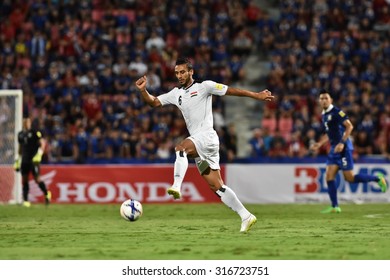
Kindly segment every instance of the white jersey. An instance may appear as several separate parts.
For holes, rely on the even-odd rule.
[[[228,86],[214,82],[214,81],[207,80],[200,83],[195,81],[194,83],[187,88],[178,88],[176,87],[170,91],[157,97],[163,106],[170,104],[176,105],[181,111],[185,121],[188,130],[191,135],[204,131],[213,130],[212,100],[212,95],[224,96],[226,93]]]

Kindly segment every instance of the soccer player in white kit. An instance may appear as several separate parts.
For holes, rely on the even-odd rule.
[[[191,62],[185,58],[180,58],[176,61],[175,70],[175,74],[181,87],[176,87],[167,93],[155,97],[146,90],[147,82],[146,75],[136,81],[136,86],[141,93],[143,98],[150,106],[155,107],[172,104],[178,107],[181,111],[190,135],[175,147],[176,157],[174,165],[174,184],[166,191],[176,199],[181,197],[180,189],[186,172],[188,167],[188,158],[194,158],[199,171],[210,187],[221,199],[223,203],[239,214],[242,220],[240,232],[247,232],[257,221],[256,217],[247,210],[240,201],[232,189],[225,185],[220,174],[219,158],[219,139],[217,134],[213,127],[212,102],[212,95],[217,95],[221,96],[226,95],[251,97],[251,98],[264,101],[271,101],[275,98],[270,91],[266,90],[259,92],[255,92],[231,87],[208,80],[201,82],[194,81],[193,77],[194,71]]]

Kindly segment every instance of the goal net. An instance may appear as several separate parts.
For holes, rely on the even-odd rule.
[[[23,101],[22,99],[23,95],[22,90],[0,90],[0,204],[9,203],[21,203],[21,177],[20,173],[14,172],[13,165],[17,156],[17,151],[18,143],[17,134],[22,128],[22,122],[23,114],[22,105]]]

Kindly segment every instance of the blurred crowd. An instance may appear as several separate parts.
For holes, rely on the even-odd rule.
[[[92,162],[161,161],[174,159],[174,145],[188,134],[179,110],[170,106],[151,110],[141,99],[134,86],[134,80],[146,74],[149,84],[148,90],[155,95],[166,92],[176,85],[173,67],[178,56],[189,56],[194,64],[196,80],[210,79],[227,84],[243,81],[245,77],[244,65],[247,56],[254,48],[270,57],[271,71],[267,79],[267,87],[278,97],[277,102],[265,106],[261,124],[253,132],[251,158],[316,156],[307,149],[321,134],[321,112],[317,104],[318,92],[324,87],[334,95],[335,104],[347,113],[355,127],[353,134],[356,158],[366,154],[390,155],[390,5],[388,0],[314,0],[279,0],[281,18],[274,19],[250,0],[141,0],[3,0],[0,4],[0,89],[23,89],[23,115],[32,117],[34,126],[42,131],[47,142],[46,162]],[[237,150],[237,137],[234,126],[225,123],[223,98],[215,97],[213,101],[215,127],[220,137],[222,162],[234,161]],[[0,98],[0,121],[3,127],[7,125],[8,103]],[[326,154],[325,148],[318,153]]]
[[[355,159],[368,155],[386,156],[389,160],[390,148],[390,1],[382,0],[365,1],[361,0],[317,0],[313,1],[299,0],[280,1],[280,20],[272,20],[267,14],[263,14],[257,22],[258,35],[255,39],[259,49],[269,55],[271,72],[267,78],[267,86],[278,98],[278,103],[266,106],[260,126],[253,130],[253,136],[250,142],[253,157],[293,157],[318,156],[309,150],[310,145],[319,139],[323,132],[321,122],[321,111],[318,105],[318,96],[320,89],[325,89],[332,94],[335,105],[341,108],[349,117],[354,126],[352,137],[355,149],[354,154]],[[328,147],[324,146],[319,155],[325,155]]]
[[[166,92],[176,85],[174,70],[175,61],[180,56],[190,57],[193,61],[196,80],[210,79],[228,84],[242,80],[244,76],[243,64],[253,45],[254,38],[248,28],[260,10],[249,1],[198,0],[166,0],[106,0],[2,0],[0,6],[0,89],[23,89],[23,114],[32,118],[34,127],[42,131],[47,143],[45,156],[48,162],[73,162],[80,163],[101,161],[118,162],[129,160],[154,161],[171,159],[174,155],[174,145],[188,134],[180,112],[176,108],[167,107],[152,110],[140,99],[133,82],[144,74],[148,79],[148,90],[156,95]],[[219,133],[222,143],[221,155],[223,161],[234,158],[236,143],[224,121],[224,103],[222,98],[215,98],[213,104],[219,123]],[[7,102],[2,102],[2,106],[7,106]]]

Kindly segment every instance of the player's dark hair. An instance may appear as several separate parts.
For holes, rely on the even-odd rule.
[[[193,68],[193,66],[191,62],[188,58],[180,57],[182,58],[178,58],[176,61],[176,64],[174,65],[181,65],[186,64],[186,65],[188,69],[188,70],[192,70]]]
[[[324,94],[328,94],[332,99],[332,96],[329,92],[329,91],[325,89],[322,89],[320,90],[318,95]]]

